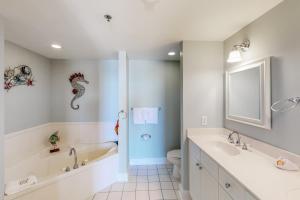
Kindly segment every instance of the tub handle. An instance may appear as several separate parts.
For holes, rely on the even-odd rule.
[[[69,166],[68,166],[65,168],[65,172],[70,172],[71,170]]]
[[[88,160],[83,160],[85,161],[82,161],[81,165],[83,166],[87,165]]]

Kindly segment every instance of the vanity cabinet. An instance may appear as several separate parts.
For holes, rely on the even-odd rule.
[[[190,183],[189,181],[190,189],[190,194],[193,200],[218,200],[218,184],[217,180],[214,176],[209,168],[210,162],[206,163],[206,155],[202,154],[200,150],[197,146],[192,143],[189,146],[189,171]]]
[[[200,184],[201,200],[218,200],[218,184],[216,180],[209,174],[208,170],[204,167],[203,167],[200,173],[201,178],[200,179]]]
[[[246,192],[246,200],[259,200],[250,194],[251,193]]]
[[[229,196],[230,195],[226,193],[224,189],[220,186],[219,189],[219,200],[231,200],[233,199]]]
[[[205,153],[201,151],[199,147],[191,141],[189,141],[189,177],[190,193],[192,200],[259,200],[254,197],[234,178]]]
[[[189,169],[190,177],[190,194],[193,200],[200,200],[201,194],[200,188],[199,184],[200,185],[199,181],[201,180],[200,171],[199,166],[200,168],[200,161],[198,161],[190,157]]]
[[[245,191],[243,187],[232,177],[223,169],[220,166],[219,171],[219,183],[222,188],[231,196],[233,200],[238,200],[245,199]]]

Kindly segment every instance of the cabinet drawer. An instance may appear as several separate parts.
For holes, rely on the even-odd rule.
[[[219,182],[220,184],[227,193],[231,196],[233,200],[240,200],[245,199],[245,195],[246,191],[244,189],[232,176],[227,173],[224,169],[220,168],[219,171]]]
[[[223,188],[220,186],[219,187],[219,200],[232,200],[232,198],[226,193],[228,192],[225,192]]]
[[[202,152],[201,157],[201,163],[207,170],[215,179],[218,179],[218,164],[213,160],[205,153]]]
[[[190,140],[189,141],[189,153],[192,159],[197,160],[195,161],[200,162],[201,155],[201,151],[199,147],[194,143]]]

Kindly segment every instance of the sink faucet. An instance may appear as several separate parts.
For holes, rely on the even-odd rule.
[[[228,140],[230,143],[234,143],[234,140],[232,136],[235,134],[237,135],[237,139],[235,143],[237,145],[235,146],[240,146],[241,144],[240,135],[237,131],[233,131],[229,134],[228,139]]]
[[[74,163],[73,169],[77,169],[78,167],[78,162],[76,150],[73,146],[70,150],[69,155],[70,156],[72,156],[73,152],[74,154],[74,160],[75,158]]]

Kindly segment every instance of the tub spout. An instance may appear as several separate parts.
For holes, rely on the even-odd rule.
[[[74,162],[73,169],[77,169],[78,167],[78,162],[76,149],[73,147],[70,149],[69,156],[72,156],[73,152],[74,154]]]

